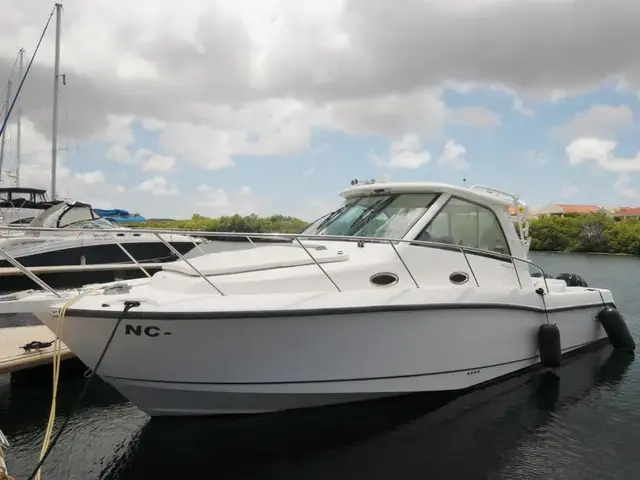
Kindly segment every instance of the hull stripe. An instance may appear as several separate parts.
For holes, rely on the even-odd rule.
[[[298,317],[340,315],[377,313],[400,312],[415,312],[441,310],[502,310],[525,311],[539,313],[556,313],[583,310],[607,306],[616,307],[613,302],[604,303],[595,303],[547,308],[526,305],[491,303],[476,303],[414,304],[367,306],[303,309],[263,310],[233,311],[197,311],[191,312],[179,311],[168,312],[131,310],[123,316],[121,311],[106,311],[68,308],[66,317],[99,318],[109,318],[114,319],[121,318],[131,320],[157,320],[161,321],[178,320],[206,320],[237,319]]]

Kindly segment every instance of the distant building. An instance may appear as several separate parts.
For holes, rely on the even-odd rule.
[[[628,219],[635,219],[640,220],[640,207],[614,207],[595,205],[580,205],[558,204],[550,204],[537,209],[531,216],[537,218],[547,216],[558,216],[563,217],[566,215],[577,215],[595,213],[604,213],[617,221]]]
[[[612,210],[611,215],[616,221],[631,219],[640,220],[640,207],[620,207]]]
[[[558,216],[563,217],[566,215],[571,215],[595,213],[603,212],[609,214],[611,213],[602,206],[596,205],[580,205],[558,204],[549,204],[538,209],[534,212],[536,217],[553,216]]]

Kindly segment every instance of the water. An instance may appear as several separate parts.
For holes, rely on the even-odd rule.
[[[85,406],[75,415],[43,468],[43,478],[48,480],[172,478],[257,479],[350,479],[359,478],[405,480],[422,478],[475,480],[550,479],[576,480],[635,479],[640,471],[640,455],[636,454],[640,439],[640,368],[632,356],[620,355],[608,347],[572,359],[559,370],[559,377],[543,372],[524,375],[455,399],[436,403],[428,394],[354,405],[254,417],[152,421],[97,378]],[[37,461],[50,406],[50,386],[38,384],[10,388],[8,377],[0,377],[0,426],[13,444],[8,454],[9,469],[17,480],[25,479]],[[555,275],[563,271],[579,273],[591,285],[609,287],[636,337],[640,329],[640,297],[637,286],[640,275],[640,258],[533,253],[531,258]],[[83,379],[62,381],[58,402],[60,419],[64,417],[82,387]]]

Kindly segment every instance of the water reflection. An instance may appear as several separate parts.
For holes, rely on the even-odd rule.
[[[253,417],[194,419],[156,419],[149,421],[128,441],[123,453],[114,456],[99,477],[105,479],[131,479],[179,476],[234,478],[249,476],[257,478],[390,478],[397,479],[421,477],[456,479],[486,478],[499,475],[501,465],[508,460],[520,441],[555,418],[555,413],[585,399],[590,393],[604,387],[612,388],[621,381],[633,359],[633,355],[618,353],[607,347],[570,359],[557,371],[526,374],[463,396],[439,398],[421,394],[358,404]]]

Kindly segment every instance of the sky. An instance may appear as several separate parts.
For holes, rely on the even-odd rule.
[[[256,213],[294,215],[309,221],[335,208],[351,179],[386,178],[393,181],[433,181],[464,185],[481,184],[513,192],[533,207],[554,203],[640,206],[640,56],[634,47],[640,43],[639,0],[232,0],[135,0],[64,0],[61,29],[61,74],[65,75],[59,98],[57,195],[91,203],[95,208],[122,208],[148,217],[187,218],[196,213],[207,216]],[[49,188],[51,176],[51,139],[55,29],[54,16],[19,95],[22,113],[20,185]],[[16,54],[22,46],[28,63],[54,5],[50,0],[0,0],[0,91],[5,91],[9,78],[17,89]],[[4,169],[14,169],[17,161],[15,109],[6,136]],[[5,171],[2,181],[5,186],[13,181]]]

